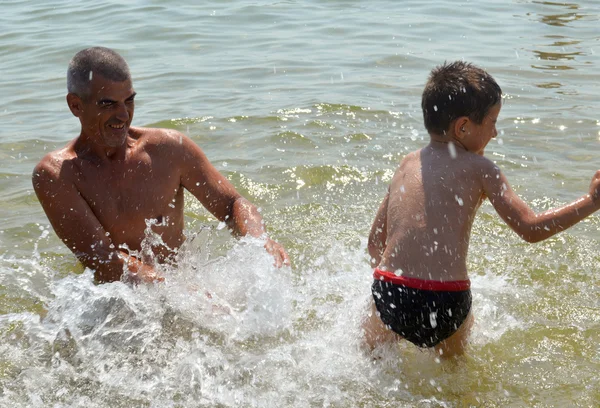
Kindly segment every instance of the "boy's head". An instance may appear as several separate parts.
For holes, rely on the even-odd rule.
[[[502,93],[501,89],[492,76],[480,68],[462,61],[458,61],[450,63],[446,63],[433,69],[425,86],[422,97],[422,107],[424,118],[424,124],[429,133],[444,137],[448,131],[452,122],[456,119],[464,116],[468,117],[477,124],[481,124],[490,108],[500,102]]]

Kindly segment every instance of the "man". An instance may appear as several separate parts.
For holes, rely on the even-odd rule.
[[[147,225],[151,225],[152,231],[160,235],[164,244],[153,247],[154,257],[159,263],[168,259],[184,241],[184,189],[189,190],[218,220],[226,222],[234,234],[264,237],[266,250],[274,256],[276,265],[289,264],[289,258],[283,247],[266,236],[262,218],[255,206],[240,195],[228,180],[215,169],[198,146],[182,133],[173,130],[130,127],[133,116],[135,92],[127,63],[117,52],[103,47],[94,47],[78,52],[70,62],[67,75],[67,102],[72,114],[80,119],[81,127],[80,135],[63,148],[47,154],[33,170],[33,185],[38,198],[56,233],[85,266],[95,271],[95,278],[99,283],[120,280],[123,274],[133,282],[149,282],[160,280],[151,263],[130,255],[129,250],[140,251]]]

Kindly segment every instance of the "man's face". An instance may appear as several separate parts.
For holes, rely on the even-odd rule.
[[[118,147],[123,145],[127,138],[129,128],[133,117],[135,92],[133,88],[131,79],[120,82],[111,81],[99,75],[93,75],[90,85],[90,92],[88,97],[82,98],[81,111],[78,116],[81,122],[83,132],[92,137],[95,142],[105,147]]]

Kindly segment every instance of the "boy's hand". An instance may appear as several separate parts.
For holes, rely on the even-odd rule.
[[[598,170],[593,177],[590,185],[590,189],[589,192],[591,196],[594,203],[600,205],[600,170]]]

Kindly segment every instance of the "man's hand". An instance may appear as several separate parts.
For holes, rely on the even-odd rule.
[[[274,265],[278,268],[282,267],[283,265],[288,266],[290,265],[290,260],[288,255],[283,247],[278,243],[267,237],[264,247],[268,253],[274,257],[275,261]]]
[[[164,277],[159,274],[152,266],[145,264],[136,259],[131,257],[128,263],[129,272],[126,276],[126,280],[130,282],[135,284],[144,283],[149,283],[164,282]]]

